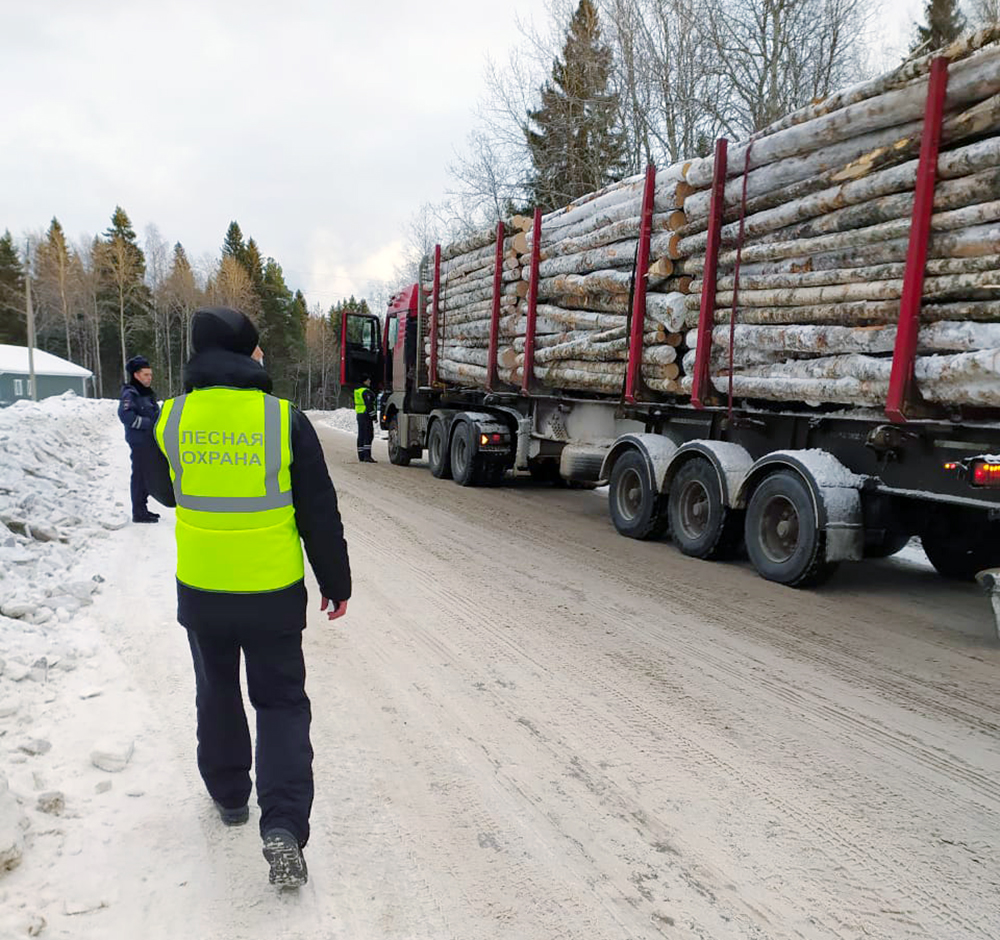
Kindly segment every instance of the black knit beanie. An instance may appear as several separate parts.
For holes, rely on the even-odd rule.
[[[191,333],[191,343],[195,353],[201,353],[211,349],[222,349],[249,356],[258,345],[259,335],[257,329],[246,315],[235,309],[224,307],[199,308],[193,315]]]

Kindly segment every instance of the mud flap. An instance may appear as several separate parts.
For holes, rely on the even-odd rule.
[[[1000,568],[991,568],[978,572],[975,577],[977,582],[984,590],[990,599],[994,620],[994,629],[997,639],[1000,640]]]

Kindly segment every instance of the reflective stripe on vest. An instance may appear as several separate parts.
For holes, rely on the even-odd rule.
[[[357,414],[365,414],[368,410],[366,403],[365,405],[364,397],[365,387],[361,386],[354,390],[354,400],[355,410]]]
[[[291,404],[254,389],[214,388],[198,389],[165,403],[155,430],[156,442],[168,459],[176,502],[177,578],[182,583],[201,590],[229,593],[254,593],[278,590],[300,581],[305,572],[291,489]]]

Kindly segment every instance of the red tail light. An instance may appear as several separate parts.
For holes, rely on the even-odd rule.
[[[1000,463],[989,462],[984,460],[978,460],[973,463],[972,468],[971,481],[974,486],[981,487],[1000,487]]]

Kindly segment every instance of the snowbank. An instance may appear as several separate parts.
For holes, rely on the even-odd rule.
[[[314,424],[347,433],[356,434],[357,430],[357,421],[354,409],[344,408],[333,411],[310,411],[306,414]]]
[[[127,524],[128,453],[114,401],[81,399],[71,393],[37,403],[23,401],[0,411],[0,811],[0,937],[38,935],[57,916],[70,918],[108,905],[98,880],[88,883],[85,864],[78,880],[54,894],[48,881],[62,854],[79,855],[95,838],[93,802],[111,795],[111,769],[123,770],[149,717],[143,704],[130,697],[126,670],[89,613],[108,576],[114,534]],[[105,804],[105,812],[119,814],[122,809]],[[126,789],[113,796],[128,801]]]

